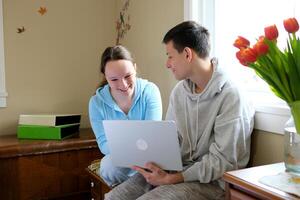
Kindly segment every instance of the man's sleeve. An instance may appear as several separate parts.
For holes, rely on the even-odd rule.
[[[203,183],[207,183],[221,178],[224,172],[230,170],[245,167],[249,161],[250,151],[250,144],[251,134],[253,127],[253,114],[251,110],[247,108],[248,106],[242,103],[239,97],[233,99],[231,98],[224,99],[224,103],[215,121],[215,125],[213,129],[214,133],[214,142],[210,145],[208,153],[202,157],[202,159],[183,172],[184,180],[187,181],[193,181],[198,180]]]

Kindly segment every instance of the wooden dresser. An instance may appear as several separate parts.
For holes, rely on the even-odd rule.
[[[91,199],[90,190],[90,182],[86,168],[93,160],[98,159],[102,157],[91,129],[82,129],[77,137],[65,139],[61,141],[49,140],[18,140],[15,135],[0,137],[0,200],[22,200],[51,199],[78,200]]]
[[[225,172],[223,177],[225,181],[226,197],[227,200],[253,200],[257,199],[270,200],[282,200],[286,199],[293,200],[300,200],[300,198],[296,196],[268,186],[263,184],[259,182],[259,179],[265,176],[275,175],[281,172],[284,172],[285,168],[283,163],[278,163],[274,164],[248,168],[229,172]]]

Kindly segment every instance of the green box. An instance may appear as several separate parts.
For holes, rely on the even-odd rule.
[[[79,123],[77,124],[71,124],[56,126],[49,126],[29,125],[18,125],[17,135],[19,139],[47,139],[60,140],[65,138],[70,137],[79,132],[79,128],[80,124]]]

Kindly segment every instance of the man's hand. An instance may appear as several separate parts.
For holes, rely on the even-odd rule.
[[[183,177],[181,173],[180,172],[172,174],[166,172],[154,163],[147,163],[144,169],[138,166],[133,166],[132,169],[137,171],[144,176],[144,177],[149,184],[156,186],[160,185],[173,184],[183,182]]]

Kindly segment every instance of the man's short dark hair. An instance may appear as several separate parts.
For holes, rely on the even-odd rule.
[[[196,52],[199,57],[204,58],[209,57],[210,47],[209,34],[208,30],[204,27],[193,21],[186,21],[177,25],[167,32],[163,39],[163,43],[166,44],[171,41],[172,41],[176,50],[181,53],[185,47],[188,47],[192,49]]]

